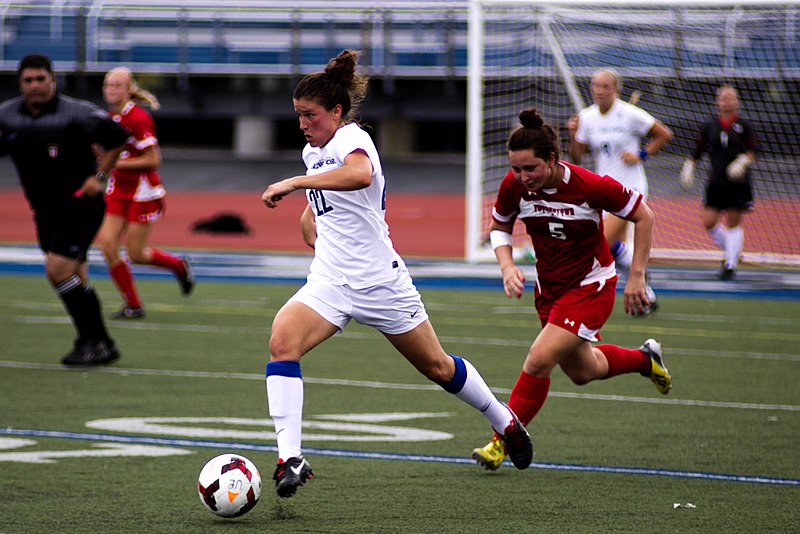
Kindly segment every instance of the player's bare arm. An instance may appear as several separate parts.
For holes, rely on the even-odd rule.
[[[643,150],[645,154],[634,154],[624,150],[621,155],[624,162],[629,165],[635,164],[659,152],[671,139],[673,135],[672,131],[660,121],[656,120],[648,133],[649,140]]]
[[[124,144],[115,148],[107,149],[100,157],[97,168],[96,174],[89,177],[85,180],[80,190],[76,191],[76,197],[80,194],[84,194],[88,196],[95,196],[102,193],[105,189],[108,174],[115,164],[125,145]]]
[[[628,278],[623,292],[625,312],[633,315],[643,310],[649,303],[646,293],[646,286],[645,273],[650,253],[655,215],[643,200],[630,219],[634,224],[634,251]]]
[[[157,168],[161,166],[162,162],[161,152],[158,146],[152,146],[148,148],[139,156],[118,159],[115,168],[126,170],[144,170]]]
[[[582,157],[588,150],[588,145],[580,142],[576,141],[575,136],[580,123],[579,115],[572,115],[568,120],[567,127],[569,138],[569,146],[568,148],[571,161],[576,164],[580,164]]]
[[[304,241],[306,245],[313,249],[315,248],[315,242],[317,237],[315,217],[310,205],[307,205],[300,219],[301,232]]]
[[[513,223],[499,223],[493,220],[490,230],[490,236],[492,237],[494,252],[501,270],[503,278],[504,291],[509,298],[516,297],[520,299],[523,293],[525,278],[521,269],[517,267],[513,259],[513,249],[511,243],[511,237],[513,230]]]
[[[297,176],[285,179],[279,182],[269,185],[262,195],[262,200],[268,208],[276,208],[279,201],[297,189],[296,182],[302,176]]]
[[[363,151],[357,150],[346,156],[342,166],[332,170],[313,175],[296,176],[271,185],[267,189],[262,195],[262,200],[267,207],[274,208],[283,197],[300,188],[342,191],[349,191],[361,189],[370,186],[372,179],[372,164],[368,156]]]

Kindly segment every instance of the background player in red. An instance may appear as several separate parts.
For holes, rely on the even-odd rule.
[[[130,267],[120,255],[120,247],[127,233],[126,248],[130,262],[170,269],[177,277],[183,294],[188,295],[195,284],[188,258],[180,258],[146,244],[152,225],[163,216],[165,191],[157,170],[161,163],[161,157],[152,116],[137,103],[144,103],[156,110],[160,106],[155,96],[139,87],[130,71],[122,66],[111,70],[106,74],[103,87],[104,100],[108,104],[111,117],[130,132],[126,147],[113,169],[106,193],[106,215],[97,239],[108,264],[111,277],[125,300],[124,306],[112,315],[118,318],[141,318],[145,313],[143,305],[135,286]]]
[[[671,378],[663,364],[661,344],[650,338],[638,349],[628,349],[608,344],[591,346],[600,339],[599,331],[613,310],[617,278],[614,262],[604,235],[603,210],[634,223],[634,255],[624,293],[625,313],[636,313],[649,304],[645,289],[645,271],[651,246],[654,216],[638,191],[627,188],[609,176],[601,176],[578,166],[560,161],[559,139],[551,126],[545,124],[536,109],[526,109],[518,115],[522,126],[510,135],[507,146],[511,170],[502,181],[494,208],[490,236],[502,273],[505,292],[510,297],[521,298],[525,281],[522,270],[515,265],[512,255],[512,230],[517,219],[521,220],[532,240],[536,255],[535,305],[543,328],[534,341],[526,357],[522,371],[510,395],[509,405],[523,423],[528,424],[541,408],[548,394],[551,374],[557,365],[577,385],[626,373],[638,372],[650,378],[663,395],[671,389]],[[485,447],[473,449],[473,459],[488,469],[498,469],[505,456],[504,444],[496,436]]]

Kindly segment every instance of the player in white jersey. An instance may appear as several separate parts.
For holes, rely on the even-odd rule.
[[[385,183],[380,159],[371,137],[354,122],[355,113],[366,92],[367,78],[356,73],[357,51],[346,50],[330,61],[324,70],[304,77],[293,92],[293,103],[308,144],[302,152],[308,173],[271,184],[261,196],[266,206],[274,209],[283,197],[299,189],[305,190],[309,203],[301,218],[304,241],[316,250],[306,284],[279,310],[273,321],[269,345],[270,362],[265,366],[269,411],[275,426],[279,458],[274,477],[278,496],[289,497],[314,474],[301,449],[303,385],[299,362],[303,355],[344,328],[351,319],[378,329],[406,359],[428,378],[483,413],[502,438],[514,465],[521,470],[530,466],[533,452],[529,435],[514,413],[496,398],[475,368],[465,359],[447,354],[440,344],[406,266],[393,247],[385,219]]]
[[[590,150],[595,158],[597,174],[611,176],[626,186],[642,193],[647,198],[649,188],[644,169],[643,162],[656,153],[672,138],[672,131],[644,110],[619,98],[621,83],[619,75],[614,70],[604,69],[593,73],[591,88],[594,104],[584,109],[576,116],[571,117],[568,123],[569,141],[569,153],[573,162],[579,165],[584,154]],[[626,221],[607,213],[605,219],[605,235],[618,268],[627,274],[633,255],[630,228]],[[654,293],[648,284],[647,288],[653,303],[645,312],[653,312],[657,307]],[[650,138],[645,147],[640,146],[643,137]]]

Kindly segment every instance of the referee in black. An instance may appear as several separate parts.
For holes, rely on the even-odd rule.
[[[62,357],[61,362],[66,365],[95,365],[108,364],[121,356],[103,323],[100,303],[88,279],[87,252],[103,220],[105,207],[104,191],[109,172],[123,149],[128,133],[95,104],[58,94],[51,61],[46,55],[30,54],[20,60],[17,70],[21,96],[0,103],[0,156],[11,155],[34,218],[39,244],[45,255],[46,276],[70,315],[77,334],[72,350]],[[96,158],[93,144],[102,147],[102,156]]]

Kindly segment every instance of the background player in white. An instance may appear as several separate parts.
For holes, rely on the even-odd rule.
[[[161,106],[155,96],[139,87],[130,70],[124,67],[118,67],[106,72],[103,88],[103,96],[113,120],[124,127],[130,134],[123,152],[112,171],[106,192],[106,215],[98,235],[98,242],[106,259],[111,277],[126,303],[112,316],[118,318],[142,318],[145,312],[130,269],[120,254],[121,243],[125,237],[127,254],[131,262],[171,270],[178,279],[182,293],[186,295],[193,289],[194,281],[188,259],[177,257],[158,248],[146,246],[153,225],[164,215],[166,191],[157,172],[162,162],[153,117],[139,104],[145,104],[156,110]]]
[[[532,460],[532,445],[527,432],[508,407],[497,400],[474,367],[463,358],[448,355],[441,347],[422,302],[403,261],[394,249],[385,220],[385,182],[380,159],[372,139],[354,120],[357,107],[366,94],[367,78],[356,73],[358,51],[345,50],[329,62],[323,71],[304,76],[293,93],[293,103],[308,144],[302,151],[308,174],[282,180],[269,186],[261,197],[267,207],[274,208],[283,197],[299,189],[305,189],[309,204],[302,217],[304,238],[316,250],[306,284],[280,309],[273,321],[269,344],[270,360],[266,367],[269,412],[275,424],[279,458],[274,477],[278,496],[289,497],[314,474],[301,450],[303,384],[299,361],[304,354],[343,329],[351,319],[378,329],[418,371],[485,415],[494,429],[499,430],[515,466],[525,470]],[[309,218],[313,216],[316,222],[316,236]]]
[[[708,151],[711,164],[707,180],[702,221],[710,237],[724,252],[720,279],[727,280],[733,278],[742,252],[744,241],[744,232],[741,224],[744,214],[753,208],[753,194],[749,168],[756,158],[757,140],[754,128],[749,122],[739,116],[739,103],[737,90],[729,85],[722,85],[716,93],[717,116],[703,124],[697,134],[695,147],[691,155],[684,163],[681,174],[681,186],[685,189],[690,189],[694,181],[695,161],[700,159],[704,151]],[[724,212],[726,225],[721,224],[719,218]]]
[[[569,154],[572,161],[580,165],[583,156],[589,149],[594,156],[596,164],[595,173],[613,177],[624,185],[640,192],[647,198],[649,189],[643,163],[649,157],[657,153],[672,137],[672,132],[663,124],[641,108],[620,99],[621,79],[611,68],[595,71],[592,77],[591,88],[594,103],[568,120],[569,144]],[[633,254],[629,225],[626,221],[608,213],[605,218],[605,236],[608,241],[618,269],[625,273],[629,270]],[[648,284],[647,289],[652,304],[643,313],[648,314],[657,308],[655,294]],[[650,137],[645,147],[641,147],[642,137]]]
[[[592,346],[600,337],[599,332],[613,310],[617,278],[612,257],[603,233],[602,212],[606,211],[634,223],[634,257],[624,291],[624,306],[629,313],[648,305],[644,275],[652,239],[654,216],[640,192],[624,186],[615,180],[560,161],[560,142],[553,128],[545,123],[534,108],[521,111],[519,118],[522,125],[510,135],[507,146],[511,170],[502,181],[494,207],[490,238],[502,272],[504,288],[508,297],[522,297],[525,279],[522,271],[513,260],[511,235],[517,218],[523,223],[536,251],[535,305],[542,327],[527,354],[522,370],[509,398],[509,405],[523,423],[529,423],[542,407],[548,394],[551,374],[557,365],[577,385],[626,373],[637,372],[650,378],[663,395],[671,389],[671,378],[663,364],[661,346],[657,341],[648,338],[638,350],[608,344]],[[507,451],[495,435],[485,447],[473,449],[473,459],[488,469],[498,469]]]

